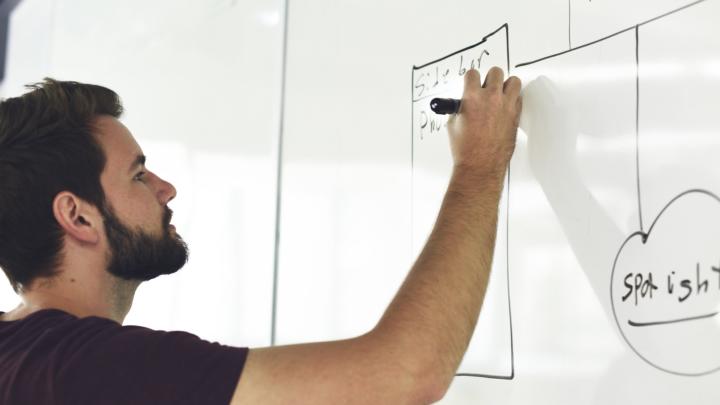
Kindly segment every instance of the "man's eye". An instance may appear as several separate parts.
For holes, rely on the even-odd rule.
[[[135,175],[134,179],[139,181],[143,181],[144,177],[146,173],[147,172],[139,172],[139,173]]]

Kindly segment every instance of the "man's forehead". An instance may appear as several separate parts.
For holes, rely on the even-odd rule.
[[[130,132],[120,121],[113,117],[104,115],[96,118],[93,124],[95,134],[98,141],[105,153],[108,161],[108,165],[122,165],[126,170],[132,165],[134,166],[140,159],[144,165],[144,155],[140,147]]]

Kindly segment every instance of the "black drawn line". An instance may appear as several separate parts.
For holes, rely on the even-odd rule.
[[[506,37],[506,44],[507,70],[509,76],[510,74],[511,69],[510,56],[510,37],[509,39],[510,33],[509,26],[506,22],[506,24],[504,24]]]
[[[678,323],[697,320],[715,317],[719,312],[714,312],[708,314],[690,317],[662,321],[644,322],[636,322],[628,319],[628,325],[636,327],[641,327],[661,325],[669,324]]]
[[[506,219],[506,275],[508,315],[510,330],[510,344],[511,370],[510,376],[506,379],[512,380],[515,376],[514,361],[514,341],[512,315],[510,273],[510,257],[509,253],[510,247],[509,241],[510,221],[511,174],[512,164],[508,163],[507,182],[507,193],[506,210],[507,214]],[[510,33],[509,27],[506,23],[506,51],[508,76],[511,75],[510,37],[509,39]]]
[[[468,377],[483,378],[492,379],[513,380],[514,378],[514,371],[511,375],[507,376],[499,375],[485,374],[463,373],[459,373],[455,374],[455,377]]]
[[[702,189],[691,189],[680,194],[672,199],[660,212],[656,218],[651,225],[647,232],[647,239],[655,226],[660,217],[669,207],[671,205],[677,200],[688,194],[697,193],[704,194],[720,202],[720,198],[712,192]]]
[[[515,66],[516,68],[526,66],[549,59],[566,54],[570,52],[584,48],[609,39],[632,30],[637,26],[642,26],[657,20],[663,18],[681,11],[704,2],[709,0],[697,0],[693,2],[650,19],[606,36],[588,43],[576,47],[527,62],[521,63]]]
[[[645,21],[638,24],[636,25],[641,26],[642,26],[657,20],[678,12],[703,2],[707,0],[698,0],[680,7],[655,17]]]
[[[637,189],[638,207],[640,230],[644,231],[643,222],[640,176],[639,149],[639,108],[640,104],[639,69],[639,26],[635,26],[635,37],[636,75],[636,98],[635,113],[636,117],[635,126],[636,150],[636,171]]]
[[[615,272],[620,255],[627,244],[634,238],[640,237],[643,244],[647,243],[652,231],[659,220],[671,205],[684,196],[695,193],[702,194],[712,198],[720,204],[720,197],[709,191],[701,189],[692,189],[681,193],[669,201],[658,214],[649,228],[647,232],[638,231],[634,232],[627,237],[620,247],[616,255],[614,260],[610,279],[614,281]],[[628,346],[644,361],[651,366],[659,370],[675,375],[696,377],[710,374],[720,370],[720,367],[700,372],[690,373],[674,371],[658,365],[651,361],[637,350],[630,341],[620,326],[620,322],[615,305],[613,286],[611,281],[609,288],[611,304],[613,315],[619,331]]]
[[[415,106],[413,101],[410,105],[411,133],[410,131],[411,139],[411,180],[410,184],[411,190],[411,214],[410,229],[411,231],[410,236],[411,240],[410,241],[412,247],[413,243],[412,239],[415,231],[414,221],[415,215],[415,206],[414,201],[415,189],[414,184],[415,180],[414,157],[415,142],[414,141],[414,110]],[[412,100],[415,94],[414,69],[411,75],[411,95],[410,99]]]
[[[505,23],[497,29],[484,37],[480,42],[471,45],[459,50],[430,62],[424,64],[420,66],[413,66],[413,70],[418,70],[428,66],[442,61],[453,56],[468,50],[482,44],[486,42],[488,38],[494,35],[503,29],[508,30],[508,25],[509,24]]]
[[[559,56],[596,44],[612,38],[619,35],[634,29],[634,26],[614,33],[607,36],[591,42],[563,51],[553,54],[534,60],[527,62],[521,63],[515,66],[517,68],[530,65],[553,58]]]
[[[511,372],[507,379],[513,379],[515,374],[514,363],[514,341],[512,316],[511,293],[510,275],[509,234],[510,212],[510,195],[511,164],[508,165],[507,180],[507,195],[506,210],[507,214],[506,219],[506,277],[507,293],[508,315],[510,330],[510,346],[511,368]]]

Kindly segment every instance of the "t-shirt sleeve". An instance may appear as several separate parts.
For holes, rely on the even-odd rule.
[[[230,402],[246,360],[248,349],[232,347],[205,341],[190,333],[157,331],[137,326],[121,326],[111,321],[94,318],[93,323],[81,328],[75,328],[56,349],[61,352],[51,358],[60,359],[55,387],[57,404],[181,404],[226,405]]]

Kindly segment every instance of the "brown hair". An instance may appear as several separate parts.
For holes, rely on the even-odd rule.
[[[47,78],[42,82],[26,86],[31,91],[21,96],[0,101],[0,266],[7,276],[16,292],[38,277],[50,277],[56,274],[63,245],[63,230],[54,218],[52,204],[55,197],[60,191],[70,191],[82,199],[102,209],[105,205],[105,197],[100,181],[100,175],[105,165],[106,157],[100,145],[92,134],[92,122],[97,115],[110,115],[119,119],[124,109],[116,92],[101,86]]]

